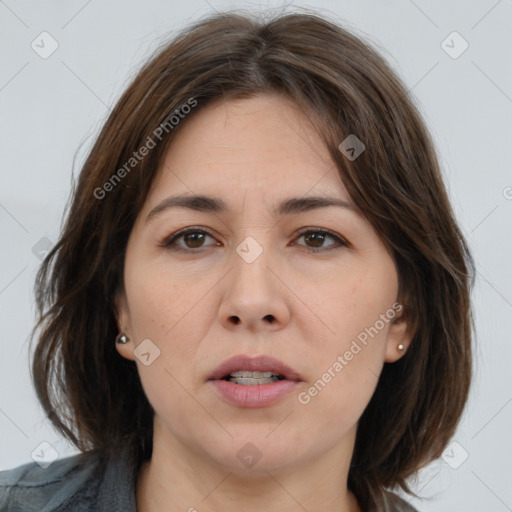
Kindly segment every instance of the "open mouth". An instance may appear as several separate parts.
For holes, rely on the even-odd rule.
[[[245,385],[249,386],[256,385],[268,384],[286,379],[283,375],[270,372],[250,371],[235,371],[225,376],[221,379],[230,382],[241,385]]]
[[[243,408],[252,408],[269,407],[288,397],[304,383],[304,379],[298,372],[276,358],[265,355],[252,356],[243,354],[239,354],[226,360],[210,373],[208,380],[212,388],[221,398],[225,402],[232,406]]]

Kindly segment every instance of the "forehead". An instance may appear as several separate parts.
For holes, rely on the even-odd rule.
[[[156,200],[170,193],[207,194],[228,197],[234,201],[243,197],[248,193],[259,193],[268,205],[274,196],[281,198],[283,194],[299,196],[314,192],[348,199],[348,195],[325,145],[306,114],[288,97],[276,94],[267,94],[245,99],[221,100],[201,108],[200,103],[190,119],[186,119],[175,135],[161,164],[150,193],[150,198]]]

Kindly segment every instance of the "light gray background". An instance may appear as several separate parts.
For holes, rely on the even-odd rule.
[[[422,511],[451,511],[455,510],[497,512],[512,510],[511,430],[512,410],[510,319],[512,312],[511,230],[512,204],[511,146],[512,92],[512,0],[451,1],[395,0],[387,2],[352,0],[324,1],[293,4],[315,9],[354,30],[380,48],[415,96],[435,139],[453,206],[475,257],[478,271],[474,299],[477,328],[475,381],[469,404],[454,439],[458,444],[442,459],[424,469],[411,487],[429,500],[410,500]],[[183,4],[154,0],[144,2],[91,0],[43,1],[0,0],[0,138],[2,146],[0,166],[0,217],[1,239],[0,264],[0,470],[31,461],[31,453],[43,442],[49,442],[61,457],[77,452],[51,429],[36,400],[28,372],[27,338],[34,321],[33,280],[41,259],[31,250],[44,237],[56,242],[73,172],[77,173],[96,133],[133,73],[156,46],[182,26],[211,11],[242,7],[264,11],[284,4],[277,1],[267,3],[190,0]],[[43,30],[49,32],[60,46],[48,59],[42,59],[30,46]],[[467,50],[455,60],[446,53],[440,43],[455,30],[470,44]],[[461,462],[467,451],[468,457],[457,469],[453,467]]]

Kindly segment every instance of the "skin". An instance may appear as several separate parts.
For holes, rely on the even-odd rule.
[[[144,512],[208,510],[217,512],[276,510],[287,512],[299,510],[355,512],[361,509],[346,484],[358,421],[374,391],[384,362],[394,362],[404,355],[412,337],[403,318],[390,320],[306,406],[298,401],[298,392],[307,390],[346,352],[357,335],[370,326],[397,301],[398,279],[394,262],[370,223],[353,210],[332,206],[275,218],[270,211],[285,198],[319,195],[351,200],[323,143],[305,115],[285,96],[264,94],[250,99],[221,101],[194,112],[176,134],[131,233],[126,253],[123,291],[116,298],[116,316],[120,330],[128,335],[131,342],[116,347],[122,357],[135,361],[146,394],[155,411],[153,457],[140,471],[136,488],[138,510]],[[236,354],[266,354],[280,359],[305,377],[300,389],[271,406],[253,409],[236,407],[221,400],[207,380],[211,372],[223,361]],[[226,213],[199,212],[181,207],[169,208],[145,222],[150,210],[167,196],[201,194],[223,198],[230,210]],[[171,235],[191,225],[209,233],[202,239],[183,237],[175,242],[189,254],[158,245]],[[248,235],[254,238],[264,251],[254,262],[248,264],[235,250]],[[134,349],[147,337],[160,349],[160,355],[147,367],[134,354]],[[262,458],[249,469],[236,455],[248,441],[255,445]],[[304,227],[329,229],[350,245],[340,246],[328,235],[323,240],[297,232]],[[319,248],[321,252],[309,253],[308,248]]]

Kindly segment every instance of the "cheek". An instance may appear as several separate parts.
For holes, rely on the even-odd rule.
[[[150,333],[156,338],[162,341],[170,335],[188,315],[193,314],[197,315],[195,308],[202,297],[200,280],[193,279],[190,275],[186,278],[180,270],[171,266],[158,262],[146,265],[140,264],[142,256],[126,264],[125,279],[127,294],[130,298],[129,306],[133,328],[138,331],[139,336],[148,337]]]
[[[194,408],[195,403],[184,390],[188,385],[197,347],[198,334],[193,331],[198,328],[194,319],[202,318],[200,310],[193,307],[198,302],[196,293],[185,294],[185,290],[175,284],[162,273],[154,269],[136,274],[132,273],[130,302],[131,322],[136,346],[145,339],[150,339],[158,349],[158,355],[150,365],[145,365],[141,359],[136,359],[137,368],[145,394],[156,413],[163,417],[168,418],[173,416],[173,411],[180,410],[180,414],[191,415],[197,414]]]
[[[190,379],[190,369],[197,361],[198,346],[207,334],[207,330],[212,321],[214,313],[207,295],[214,281],[208,278],[196,279],[191,275],[186,276],[168,265],[151,264],[144,267],[132,265],[127,267],[125,283],[130,300],[129,305],[131,325],[136,345],[148,337],[158,347],[160,354],[151,365],[147,367],[137,361],[140,376],[146,386],[154,385],[155,389],[151,393],[160,393],[158,387],[163,381],[169,383],[171,373],[180,383]]]
[[[298,402],[312,410],[317,407],[331,410],[335,418],[348,413],[355,422],[363,411],[375,390],[384,360],[387,336],[395,313],[392,307],[395,302],[397,289],[394,275],[390,268],[381,265],[378,271],[368,272],[353,272],[333,281],[317,282],[311,289],[311,309],[318,314],[322,322],[315,320],[316,325],[324,327],[309,339],[314,340],[315,350],[309,350],[307,365],[310,384],[303,395],[298,397]],[[310,319],[304,321],[304,330],[311,323]]]
[[[378,333],[374,338],[381,339],[389,324],[379,320],[392,306],[396,299],[397,287],[396,276],[390,266],[381,262],[372,269],[370,265],[351,266],[343,271],[322,279],[317,279],[312,283],[304,283],[304,289],[308,290],[305,301],[310,311],[308,318],[304,322],[303,327],[309,328],[313,325],[321,329],[322,336],[317,336],[323,349],[333,348],[339,350],[350,345],[350,341],[359,337],[364,340],[364,333],[377,324]]]
[[[332,350],[327,357],[323,357],[318,363],[317,371],[304,389],[297,396],[297,407],[303,408],[305,417],[312,419],[322,417],[322,427],[326,436],[329,428],[345,430],[349,428],[357,422],[371,398],[375,390],[381,370],[382,358],[379,350],[369,344],[365,346],[359,342],[359,348],[354,345],[351,351],[347,344],[340,351]]]

